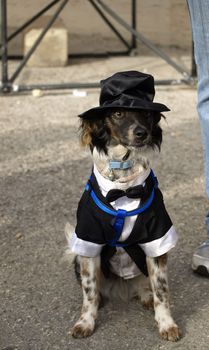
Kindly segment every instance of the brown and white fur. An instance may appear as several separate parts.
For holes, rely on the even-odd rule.
[[[92,258],[76,256],[76,264],[80,277],[83,293],[83,304],[80,317],[70,332],[75,337],[86,337],[91,335],[94,330],[101,296],[109,297],[113,297],[117,294],[123,298],[130,298],[138,296],[144,306],[148,308],[154,307],[155,317],[161,337],[166,340],[177,341],[180,337],[180,332],[178,327],[171,316],[167,275],[167,254],[155,258],[147,257],[148,278],[143,275],[138,276],[130,280],[124,280],[119,277],[111,279],[106,279],[101,271],[100,264],[100,256]],[[160,148],[162,137],[162,131],[158,123],[163,115],[151,112],[118,109],[109,111],[103,119],[82,120],[81,127],[81,140],[84,145],[90,147],[94,162],[103,177],[109,178],[110,173],[108,164],[111,159],[120,161],[131,158],[134,162],[133,168],[126,170],[114,170],[114,181],[121,183],[127,183],[147,170],[150,165],[147,156],[156,148]]]

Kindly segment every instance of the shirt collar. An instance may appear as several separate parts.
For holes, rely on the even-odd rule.
[[[93,171],[99,186],[102,191],[107,192],[112,189],[120,189],[124,190],[130,187],[139,185],[143,184],[149,175],[151,170],[152,169],[148,168],[141,174],[134,179],[128,182],[122,183],[117,180],[115,181],[110,181],[110,180],[103,177],[99,172],[95,164],[94,165]]]

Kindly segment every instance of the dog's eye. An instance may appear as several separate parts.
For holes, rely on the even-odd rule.
[[[120,111],[116,111],[113,115],[115,118],[119,118],[118,119],[122,117],[122,113]]]

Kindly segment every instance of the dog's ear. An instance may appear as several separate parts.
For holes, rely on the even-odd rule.
[[[80,130],[80,134],[81,144],[84,146],[89,146],[92,151],[95,146],[99,152],[103,151],[103,152],[107,153],[107,148],[108,142],[110,139],[110,132],[109,132],[105,122],[105,119],[94,119],[90,120],[86,119],[81,120]]]
[[[91,148],[92,140],[92,135],[91,137],[92,131],[92,124],[90,120],[82,119],[81,122],[79,130],[80,130],[80,137],[81,145],[84,146],[90,146]]]
[[[155,111],[154,116],[153,120],[154,118],[154,123],[157,124],[160,122],[161,118],[162,118],[166,119],[164,115],[162,113],[156,112]]]

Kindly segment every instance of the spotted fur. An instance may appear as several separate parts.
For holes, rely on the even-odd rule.
[[[99,305],[100,297],[99,291],[100,287],[99,288],[100,282],[100,257],[90,258],[80,257],[80,267],[81,281],[83,293],[83,304],[81,312],[81,316],[74,326],[72,330],[72,335],[75,337],[85,337],[89,336],[93,333]]]
[[[175,341],[179,339],[180,335],[178,327],[171,316],[169,298],[169,291],[167,277],[167,253],[159,257],[153,258],[147,257],[147,263],[150,281],[153,294],[155,317],[159,330],[160,335],[163,339]]]

